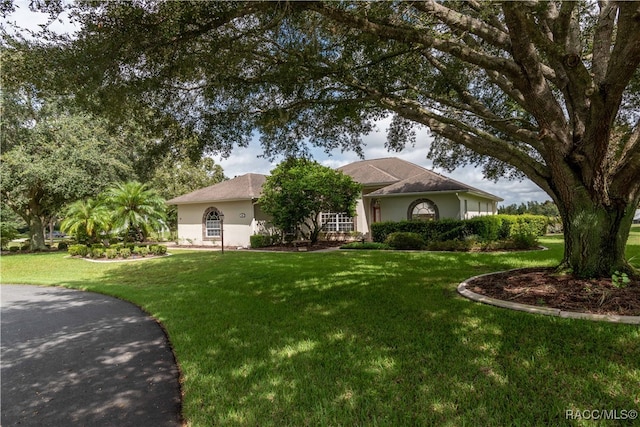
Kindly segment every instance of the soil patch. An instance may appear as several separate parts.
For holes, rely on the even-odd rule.
[[[598,314],[636,316],[640,316],[640,282],[634,279],[623,288],[615,287],[611,279],[580,279],[568,274],[558,274],[551,268],[527,268],[518,270],[493,274],[476,278],[467,282],[467,289],[473,292],[501,300],[541,307],[551,307],[566,311]]]

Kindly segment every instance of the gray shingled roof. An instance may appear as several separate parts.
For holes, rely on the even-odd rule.
[[[365,186],[374,186],[387,185],[369,194],[366,197],[386,196],[414,193],[423,193],[448,191],[469,192],[498,201],[504,200],[496,196],[434,172],[404,160],[395,157],[360,161],[346,165],[338,169],[349,175],[356,181]]]
[[[468,192],[498,201],[502,201],[503,199],[484,191],[475,188],[457,181],[443,176],[431,171],[426,170],[422,173],[384,187],[376,191],[367,194],[367,197],[375,197],[418,193],[443,192]]]
[[[251,200],[259,198],[261,194],[262,187],[266,179],[266,175],[249,173],[235,178],[212,185],[172,199],[167,201],[168,204],[179,205],[179,204],[202,203],[221,201],[242,200]]]
[[[441,175],[409,162],[398,158],[383,158],[354,162],[337,169],[350,176],[357,182],[365,186],[373,186],[382,187],[365,197],[379,197],[415,193],[441,192],[445,191],[468,192],[498,201],[504,200],[496,196]],[[249,173],[172,199],[166,202],[173,205],[183,204],[238,200],[253,200],[259,198],[261,194],[261,189],[266,179],[265,175]]]
[[[423,173],[427,170],[419,166],[404,160],[397,158],[384,158],[380,159],[365,160],[352,163],[337,169],[350,176],[357,182],[365,186],[395,183],[404,179]]]

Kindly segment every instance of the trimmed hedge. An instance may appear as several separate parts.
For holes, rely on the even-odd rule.
[[[145,245],[127,244],[117,243],[119,244],[113,244],[107,247],[101,244],[96,244],[89,246],[81,244],[71,245],[67,248],[69,255],[85,257],[114,259],[119,257],[122,258],[128,258],[133,255],[143,257],[145,257],[150,254],[157,256],[165,255],[167,252],[167,246],[155,244],[149,246]]]
[[[419,250],[425,248],[425,241],[421,235],[417,233],[409,232],[395,232],[387,236],[384,243],[390,247],[394,249],[401,250]]]
[[[474,235],[478,241],[487,242],[513,238],[514,235],[520,235],[523,228],[527,230],[526,234],[534,234],[539,237],[545,234],[550,220],[546,216],[536,215],[487,215],[465,220],[446,219],[426,222],[416,221],[382,222],[371,224],[372,241],[380,243],[385,242],[389,235],[399,232],[419,234],[427,243],[457,240],[462,240]]]
[[[258,248],[272,246],[278,243],[279,239],[278,235],[255,234],[250,236],[250,247],[256,249],[254,248]]]

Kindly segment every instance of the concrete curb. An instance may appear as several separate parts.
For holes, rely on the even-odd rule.
[[[535,314],[545,315],[566,318],[596,321],[603,321],[615,323],[634,324],[640,325],[640,316],[607,315],[575,312],[563,311],[559,309],[543,307],[539,307],[501,300],[478,294],[467,289],[468,282],[478,278],[504,272],[497,272],[474,276],[464,281],[458,285],[457,290],[460,295],[474,301],[498,307]],[[516,271],[520,269],[514,269],[509,271]]]

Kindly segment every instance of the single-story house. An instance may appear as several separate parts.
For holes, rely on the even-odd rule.
[[[480,215],[493,215],[497,213],[497,203],[503,199],[429,170],[399,158],[384,158],[356,162],[337,168],[363,186],[362,197],[358,200],[355,218],[339,213],[322,213],[322,221],[326,222],[325,231],[329,233],[342,233],[357,232],[366,235],[370,232],[370,223],[383,221],[418,220],[435,220],[443,218],[464,219]],[[248,246],[251,235],[264,232],[268,226],[269,217],[260,208],[258,201],[266,175],[249,173],[172,199],[166,203],[178,206],[178,238],[182,244],[220,246],[223,236],[225,246]]]
[[[634,218],[633,221],[634,224],[640,224],[640,209],[637,209],[635,212]]]

